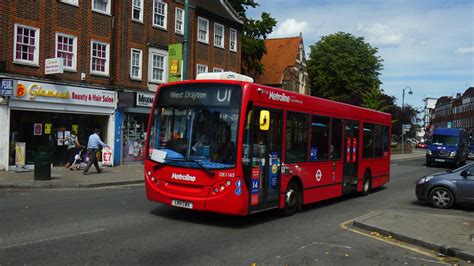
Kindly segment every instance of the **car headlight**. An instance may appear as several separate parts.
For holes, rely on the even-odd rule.
[[[418,184],[422,184],[429,181],[430,180],[435,176],[429,175],[431,176],[427,176],[422,178],[418,181]]]
[[[428,150],[426,151],[427,155],[432,155],[432,151],[430,150]]]
[[[456,155],[456,151],[454,151],[450,153],[450,157],[455,157]]]

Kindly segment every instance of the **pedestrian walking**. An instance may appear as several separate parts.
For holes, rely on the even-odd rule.
[[[87,147],[87,153],[89,160],[86,167],[83,172],[84,175],[89,175],[88,171],[89,169],[92,165],[93,164],[97,171],[97,173],[101,173],[102,171],[99,167],[97,160],[97,155],[96,155],[99,150],[101,146],[104,147],[108,147],[108,145],[103,142],[100,138],[99,133],[100,135],[101,131],[99,128],[95,129],[94,133],[89,136]]]
[[[79,142],[77,137],[77,133],[73,131],[65,138],[64,144],[67,145],[67,148],[69,160],[65,166],[65,167],[71,169],[72,171],[75,167],[71,167],[76,163],[76,158],[75,158],[78,152],[82,147],[82,146]]]

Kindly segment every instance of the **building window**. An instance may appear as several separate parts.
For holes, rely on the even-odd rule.
[[[92,10],[100,13],[104,13],[105,14],[110,15],[110,1],[108,0],[92,0]]]
[[[213,72],[223,72],[225,71],[221,68],[218,68],[214,67],[213,70]]]
[[[176,8],[175,17],[175,32],[179,34],[183,34],[184,32],[184,10],[179,8]]]
[[[199,17],[198,18],[198,41],[205,43],[209,43],[209,35],[208,37],[209,29],[209,21],[206,19]]]
[[[214,25],[214,45],[217,47],[224,48],[224,26],[220,24],[216,23]]]
[[[166,51],[155,49],[150,48],[149,61],[149,70],[150,82],[157,83],[165,83],[167,80],[167,65],[168,55]]]
[[[16,62],[32,64],[38,65],[39,59],[39,29],[15,24],[15,31],[16,37],[14,40],[14,61]]]
[[[197,64],[197,71],[196,73],[197,75],[201,73],[207,73],[208,71],[208,67],[207,65]]]
[[[99,42],[95,41],[91,41],[91,73],[95,74],[104,75],[108,75],[109,73],[109,44]]]
[[[56,33],[56,57],[63,58],[64,69],[76,71],[77,51],[77,37],[73,36],[66,35],[61,33]]]
[[[153,26],[155,26],[161,28],[166,29],[167,25],[167,3],[163,2],[160,0],[154,0],[153,9]]]
[[[234,29],[230,29],[230,48],[229,46],[230,51],[237,52],[237,31]]]
[[[131,59],[130,72],[130,76],[132,79],[136,79],[141,80],[142,78],[142,51],[138,49],[133,49],[132,47],[131,52]]]
[[[132,7],[132,19],[141,22],[143,22],[143,0],[133,0]]]
[[[72,5],[76,6],[80,5],[78,3],[78,0],[60,0],[60,2],[61,2]]]

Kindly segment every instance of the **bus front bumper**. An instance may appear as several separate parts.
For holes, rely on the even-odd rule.
[[[207,188],[209,195],[205,197],[199,197],[186,195],[182,195],[185,193],[173,193],[166,190],[165,181],[161,181],[155,182],[146,177],[145,178],[145,185],[147,197],[149,200],[166,204],[172,206],[190,209],[200,211],[205,211],[225,214],[238,215],[243,216],[248,214],[248,199],[243,195],[248,195],[244,192],[245,188],[242,187],[239,193],[236,193],[236,188],[231,186],[217,193],[212,193],[211,188]]]

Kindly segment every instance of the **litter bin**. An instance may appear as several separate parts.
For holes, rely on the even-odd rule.
[[[39,152],[35,154],[34,163],[34,180],[51,180],[51,172],[52,154],[43,152]]]

